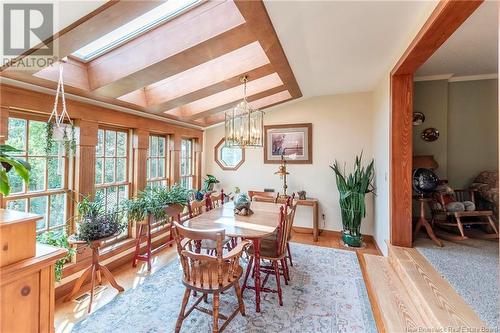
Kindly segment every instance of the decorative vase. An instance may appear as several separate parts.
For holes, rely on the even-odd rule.
[[[362,213],[358,211],[346,209],[342,209],[342,221],[343,225],[342,238],[344,244],[350,247],[361,247],[363,238],[360,231],[361,221],[363,217]]]

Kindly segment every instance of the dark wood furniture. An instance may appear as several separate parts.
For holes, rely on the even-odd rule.
[[[151,259],[153,254],[174,243],[172,232],[173,221],[181,222],[181,214],[184,210],[184,206],[177,204],[166,206],[165,211],[169,218],[168,227],[170,230],[169,237],[167,241],[154,249],[152,249],[152,230],[155,226],[154,217],[149,214],[147,220],[145,221],[138,222],[138,229],[136,239],[136,243],[133,262],[131,266],[136,267],[138,261],[143,261],[147,262],[147,270],[151,272]],[[146,248],[144,254],[140,254],[142,238],[144,230],[146,234]]]
[[[437,192],[433,195],[436,204],[433,205],[433,217],[432,222],[433,226],[437,226],[449,229],[457,228],[461,236],[457,236],[446,234],[438,234],[442,238],[452,240],[464,240],[468,238],[465,234],[464,229],[464,225],[489,225],[494,232],[490,238],[498,238],[499,234],[493,218],[493,211],[487,210],[480,210],[453,212],[447,210],[447,201],[451,200],[459,202],[470,201],[475,204],[475,193],[477,190],[455,189],[452,193],[447,193]]]
[[[90,242],[89,246],[92,250],[92,263],[82,274],[75,283],[71,292],[65,299],[66,302],[71,300],[75,294],[77,294],[90,273],[91,284],[90,289],[90,298],[88,308],[88,313],[90,313],[93,299],[96,280],[99,285],[102,284],[102,278],[101,273],[103,274],[112,286],[120,292],[124,291],[124,288],[117,283],[114,277],[107,267],[99,263],[99,250],[105,241],[115,237],[115,234],[113,236]],[[71,244],[87,244],[86,241],[75,240],[70,237],[68,242]]]
[[[421,228],[424,227],[428,235],[439,247],[443,246],[442,242],[437,238],[431,225],[426,218],[425,213],[426,213],[425,208],[429,203],[433,201],[433,199],[420,196],[415,196],[413,197],[419,204],[419,216],[414,229],[413,236],[413,241],[416,238]]]
[[[176,325],[175,332],[179,332],[185,318],[195,309],[213,316],[213,333],[222,331],[239,312],[244,316],[245,310],[239,280],[242,275],[242,268],[239,261],[243,251],[250,242],[245,240],[224,256],[223,251],[223,242],[225,235],[225,229],[207,230],[198,230],[185,227],[175,222],[173,230],[179,256],[183,271],[182,283],[186,287],[180,311]],[[228,317],[219,313],[219,302],[220,294],[230,288],[234,288],[238,299],[238,307]],[[197,250],[203,240],[209,240],[216,243],[215,255],[200,254]],[[206,309],[198,304],[209,294],[213,294],[213,310]],[[187,312],[186,307],[192,292],[198,292],[202,294],[195,302]],[[219,318],[225,320],[219,330]]]
[[[252,269],[254,270],[254,278],[259,269],[266,274],[262,283],[259,287],[261,292],[272,292],[278,294],[279,305],[283,306],[281,283],[281,276],[279,267],[280,263],[286,284],[289,279],[289,273],[285,258],[287,251],[288,236],[292,226],[293,218],[297,204],[292,205],[289,199],[286,205],[280,207],[280,212],[277,230],[275,234],[269,236],[262,239],[260,251],[260,258],[256,259],[254,255],[255,251],[254,247],[249,248],[248,252],[250,256],[250,260],[248,264],[242,289],[242,293],[247,288],[255,290],[257,286],[254,287],[247,285],[248,278]],[[273,290],[265,286],[270,274],[275,274],[277,289]],[[257,260],[266,260],[271,262],[271,266],[257,264]]]
[[[260,245],[261,239],[274,233],[278,225],[280,210],[281,205],[272,203],[258,202],[252,202],[251,208],[254,214],[247,216],[234,215],[234,202],[228,202],[222,206],[209,211],[194,218],[184,222],[184,225],[190,228],[203,230],[224,229],[226,236],[235,237],[249,240],[253,243],[256,271],[255,276],[256,308],[256,312],[260,312]]]
[[[298,198],[297,202],[298,206],[308,206],[312,207],[313,212],[312,231],[313,239],[316,243],[318,241],[318,237],[320,233],[319,226],[319,203],[318,199],[312,198],[308,198],[303,200]],[[254,201],[273,202],[282,203],[282,204],[286,203],[286,198],[279,197],[278,193],[272,192],[268,192],[249,190],[248,194],[251,200]]]
[[[66,250],[42,244],[36,243],[35,232],[36,221],[42,218],[42,216],[28,213],[0,209],[0,240],[1,244],[0,267],[0,332],[54,332],[54,310],[55,302],[54,285],[55,277],[54,268],[55,262],[66,255]]]

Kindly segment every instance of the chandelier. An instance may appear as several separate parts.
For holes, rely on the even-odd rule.
[[[229,147],[263,147],[263,116],[264,112],[253,107],[247,102],[247,90],[246,92],[248,77],[244,76],[239,79],[243,83],[244,89],[243,99],[232,109],[225,112],[225,144]]]

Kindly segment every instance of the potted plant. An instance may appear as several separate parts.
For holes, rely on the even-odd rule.
[[[59,124],[55,122],[49,121],[46,124],[46,145],[45,149],[47,154],[50,154],[53,150],[55,144],[60,145],[64,149],[66,156],[70,156],[75,154],[76,150],[76,134],[75,128],[73,124],[61,123]]]
[[[9,179],[7,174],[12,169],[22,178],[25,183],[29,183],[29,175],[31,168],[29,164],[25,161],[10,155],[12,153],[23,152],[9,145],[1,144],[0,147],[0,193],[5,196],[9,195],[11,187]]]
[[[215,176],[208,174],[207,175],[205,179],[204,177],[204,190],[207,192],[213,191],[213,189],[215,184],[219,183],[219,181]]]
[[[75,254],[76,250],[70,245],[68,241],[68,237],[64,233],[60,233],[49,231],[41,234],[37,236],[37,241],[41,243],[61,248],[66,248],[68,251],[65,257],[62,258],[55,263],[55,278],[58,283],[61,280],[63,271],[64,264],[71,261],[71,257]]]
[[[157,222],[166,221],[169,215],[177,214],[183,210],[192,195],[192,191],[186,189],[177,185],[173,185],[169,190],[167,187],[162,187],[148,188],[142,192],[135,198],[126,201],[125,208],[130,222],[139,222],[145,220],[150,213]]]
[[[362,246],[362,236],[360,230],[362,220],[366,215],[366,209],[365,198],[366,194],[374,191],[373,182],[374,169],[373,168],[374,161],[372,160],[367,167],[362,166],[362,154],[356,157],[353,173],[346,174],[345,167],[342,169],[337,160],[331,168],[334,172],[336,177],[337,187],[340,194],[339,202],[340,204],[343,228],[342,235],[342,239],[347,246],[358,247]]]
[[[79,202],[77,207],[79,219],[78,227],[78,231],[75,237],[78,241],[84,241],[89,243],[92,241],[109,237],[117,234],[124,230],[127,225],[125,219],[123,219],[120,210],[116,207],[106,209],[104,198],[100,196],[91,201],[86,197]]]

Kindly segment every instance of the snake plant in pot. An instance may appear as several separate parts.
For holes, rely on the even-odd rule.
[[[339,200],[341,212],[343,228],[342,235],[342,239],[347,246],[358,247],[362,246],[362,236],[360,230],[362,220],[366,215],[366,209],[365,198],[366,194],[374,191],[373,182],[374,171],[373,167],[374,161],[372,160],[366,167],[362,165],[362,154],[355,158],[354,171],[348,174],[345,169],[341,167],[337,159],[333,166],[329,166],[334,172],[336,178],[337,186],[340,196]]]

